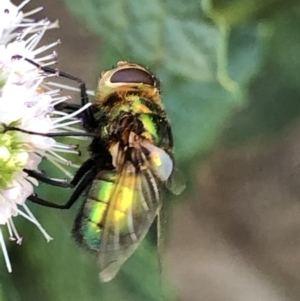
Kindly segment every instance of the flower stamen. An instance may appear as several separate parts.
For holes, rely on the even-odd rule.
[[[14,240],[16,239],[17,244],[19,244],[19,246],[22,242],[22,237],[20,237],[15,227],[14,223],[12,219],[9,219],[8,222],[10,225],[12,232]]]
[[[54,239],[44,230],[44,229],[38,221],[34,216],[27,206],[28,205],[24,204],[22,205],[28,216],[27,217],[31,218],[31,221],[37,226],[40,231],[44,236],[46,238],[47,242],[49,242]],[[20,211],[22,215],[26,218],[26,214],[23,213],[25,212]]]
[[[52,48],[60,44],[60,39],[45,46],[38,46],[46,30],[59,27],[58,21],[50,22],[47,18],[37,21],[29,17],[44,9],[39,7],[24,14],[21,10],[30,0],[25,0],[18,6],[13,5],[9,0],[5,0],[4,9],[0,11],[0,109],[0,226],[4,225],[8,228],[9,239],[21,245],[22,239],[17,230],[13,219],[18,215],[23,217],[35,225],[42,233],[48,242],[52,239],[37,220],[24,202],[34,194],[34,189],[42,180],[54,185],[70,187],[67,180],[47,177],[38,169],[42,159],[47,159],[69,178],[73,178],[72,173],[65,169],[63,165],[79,167],[63,156],[63,154],[74,154],[79,155],[78,144],[71,145],[55,141],[58,136],[69,137],[73,139],[88,139],[84,137],[77,137],[85,134],[83,130],[74,129],[72,125],[82,122],[78,117],[90,104],[86,105],[78,110],[71,113],[57,111],[57,105],[69,100],[70,96],[60,96],[61,86],[53,89],[53,85],[49,85],[44,81],[51,77],[57,77],[61,75],[52,68],[42,68],[57,63],[57,51],[50,53]],[[2,231],[0,227],[0,243],[8,271],[12,270]],[[67,185],[60,185],[60,183],[67,183]]]
[[[12,269],[10,261],[7,250],[5,242],[3,236],[1,228],[0,229],[0,243],[3,255],[4,255],[4,258],[8,272],[11,273],[12,271]]]
[[[20,11],[25,5],[31,1],[32,0],[24,0],[18,7],[17,5],[17,9]]]
[[[61,40],[57,40],[57,41],[47,45],[43,46],[39,48],[38,48],[34,51],[33,52],[35,55],[40,54],[42,52],[44,52],[49,49],[57,46],[57,45],[61,44]],[[46,27],[45,31],[47,29]]]
[[[37,7],[37,8],[23,14],[24,20],[23,18],[23,22],[27,22],[27,20],[31,22],[34,22],[34,19],[28,19],[26,18],[37,13],[43,10],[45,8],[41,6],[39,7]]]

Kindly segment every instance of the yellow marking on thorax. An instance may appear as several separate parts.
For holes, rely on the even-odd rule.
[[[143,136],[144,137],[149,140],[153,140],[152,139],[153,136],[155,140],[156,139],[158,138],[157,131],[156,127],[152,119],[151,120],[151,116],[144,114],[146,115],[141,115],[139,118],[143,124],[144,128],[147,131],[142,134]]]

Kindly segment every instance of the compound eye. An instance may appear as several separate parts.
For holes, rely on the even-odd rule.
[[[137,84],[140,83],[149,85],[155,87],[155,81],[151,74],[146,71],[140,69],[134,68],[125,68],[127,69],[122,69],[117,71],[112,75],[110,79],[111,83],[133,83]]]

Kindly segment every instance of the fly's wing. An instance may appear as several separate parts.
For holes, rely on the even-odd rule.
[[[173,163],[170,157],[161,149],[149,143],[144,145],[139,149],[141,161],[144,161],[142,167],[136,168],[131,161],[126,161],[119,173],[117,180],[109,202],[109,207],[105,217],[103,233],[99,256],[100,274],[100,279],[104,282],[110,281],[117,273],[124,262],[130,257],[146,234],[158,213],[162,203],[161,196],[163,182],[171,175]]]
[[[168,154],[163,150],[159,148],[148,142],[142,143],[142,147],[145,147],[150,153],[148,157],[151,163],[151,167],[154,174],[160,179],[165,182],[165,187],[175,195],[181,194],[184,190],[186,186],[185,179],[182,173],[176,168],[174,168],[173,163],[170,158]],[[169,161],[172,164],[168,164]]]
[[[166,188],[170,191],[175,195],[179,195],[185,190],[186,186],[186,181],[183,174],[182,175],[181,171],[176,168],[174,168],[171,175],[168,179],[166,183]]]

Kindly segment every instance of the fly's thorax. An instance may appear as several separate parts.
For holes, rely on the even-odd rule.
[[[122,115],[129,115],[152,114],[160,115],[160,116],[165,118],[166,114],[162,105],[161,102],[158,104],[151,99],[145,97],[141,97],[141,96],[137,94],[121,93],[117,98],[116,95],[112,95],[109,105],[106,105],[101,108],[105,113],[108,119],[108,123],[113,121],[113,120],[122,118]]]
[[[101,127],[101,134],[111,137],[117,137],[117,140],[122,139],[126,145],[128,138],[123,138],[128,136],[131,131],[138,135],[139,135],[155,144],[160,145],[160,141],[165,141],[170,140],[168,136],[172,134],[166,131],[171,128],[163,108],[147,98],[142,98],[137,95],[131,95],[115,104],[111,109],[107,111],[107,121],[106,125]],[[164,139],[166,135],[168,139]],[[162,146],[166,144],[164,142]]]
[[[170,125],[166,117],[156,114],[152,114],[150,109],[148,113],[141,113],[125,112],[125,109],[119,112],[116,116],[107,126],[102,129],[103,134],[107,134],[109,143],[108,144],[108,150],[112,159],[112,164],[118,172],[127,160],[130,160],[138,169],[143,168],[148,159],[144,152],[143,146],[145,142],[152,144],[157,147],[162,149],[168,153],[172,153],[173,142]]]
[[[154,103],[162,108],[163,107],[159,90],[155,88],[147,86],[143,84],[128,85],[121,83],[116,84],[112,84],[108,86],[102,87],[98,85],[95,95],[95,104],[102,108],[109,109],[113,108],[116,104],[126,102],[130,102],[133,95],[142,98],[146,98],[150,100]]]

